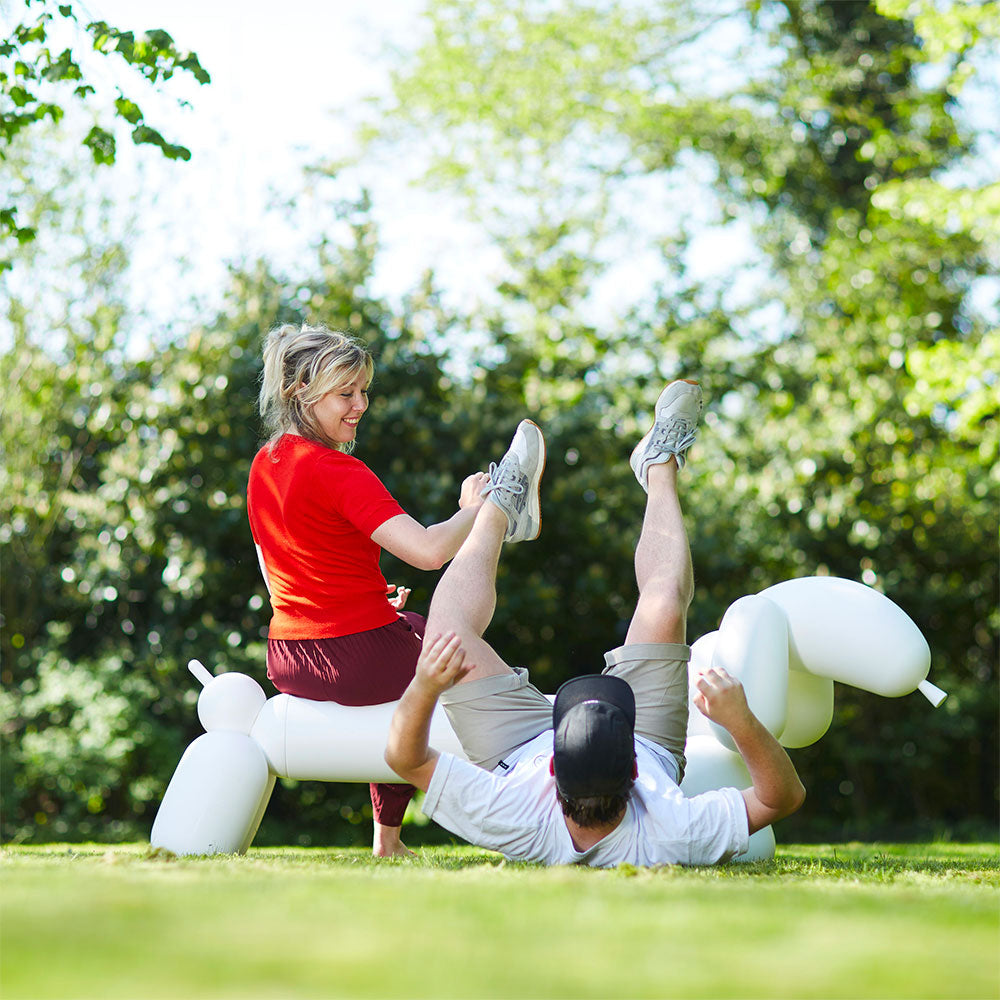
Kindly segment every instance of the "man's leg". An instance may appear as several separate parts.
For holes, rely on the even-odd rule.
[[[642,529],[635,553],[635,569],[639,592],[638,602],[627,633],[625,645],[653,643],[684,643],[686,635],[686,617],[693,595],[693,572],[689,547],[677,491],[677,464],[673,458],[666,463],[653,465],[647,471],[648,496]]]
[[[500,552],[508,526],[508,518],[498,506],[487,502],[478,511],[472,530],[441,578],[434,592],[428,617],[427,636],[431,639],[445,632],[454,631],[460,638],[467,660],[474,667],[459,684],[498,674],[509,673],[511,669],[482,637],[492,618],[496,604],[496,576]]]
[[[539,486],[546,456],[541,432],[532,422],[523,420],[500,466],[491,466],[486,501],[477,514],[473,528],[436,587],[428,617],[426,640],[449,631],[458,634],[471,670],[460,682],[442,694],[440,700],[469,760],[492,771],[503,757],[551,726],[551,706],[545,697],[528,682],[526,669],[510,667],[482,638],[496,607],[496,575],[502,543],[532,540],[540,531]]]
[[[701,388],[696,381],[678,380],[669,384],[660,395],[655,405],[653,425],[633,451],[629,464],[648,495],[642,530],[635,554],[635,568],[639,592],[639,599],[626,638],[626,645],[650,643],[685,643],[687,611],[693,596],[693,574],[690,551],[677,492],[677,473],[686,463],[686,453],[695,439],[702,408]]]
[[[684,749],[687,724],[687,666],[691,649],[685,644],[687,612],[693,595],[693,575],[690,551],[677,492],[677,474],[694,439],[701,410],[701,393],[698,384],[684,380],[669,384],[657,401],[654,425],[632,453],[631,466],[649,496],[634,561],[640,595],[623,646],[606,654],[606,671],[628,680],[636,696],[636,733],[667,750],[676,763],[679,782],[685,766]]]
[[[496,576],[501,548],[505,541],[513,543],[533,540],[541,532],[540,483],[545,464],[545,446],[541,430],[531,420],[523,420],[518,426],[508,450],[499,464],[491,464],[488,483],[482,494],[486,499],[478,512],[471,532],[441,578],[433,594],[426,634],[431,640],[446,631],[454,631],[460,638],[468,660],[474,667],[461,683],[511,672],[510,668],[481,637],[492,619],[496,604]]]

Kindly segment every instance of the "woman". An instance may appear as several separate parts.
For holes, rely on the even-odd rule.
[[[399,699],[414,673],[425,624],[425,617],[403,609],[410,590],[387,585],[378,565],[382,547],[419,570],[437,569],[453,557],[471,529],[488,476],[477,472],[462,483],[457,514],[428,528],[408,516],[366,464],[351,456],[359,424],[368,407],[368,389],[375,371],[372,357],[358,340],[323,327],[284,325],[267,335],[259,406],[271,436],[253,460],[248,487],[248,518],[272,604],[267,660],[268,676],[279,691],[306,698],[355,705],[377,704]],[[376,856],[409,855],[400,838],[401,820],[414,790],[410,785],[371,784],[374,825],[373,851]]]

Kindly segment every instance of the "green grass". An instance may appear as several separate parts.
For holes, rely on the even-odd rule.
[[[9,847],[0,852],[2,908],[0,915],[0,995],[6,1000],[90,998],[506,997],[903,998],[1000,998],[1000,852],[995,844],[948,844],[780,846],[774,862],[709,869],[593,870],[506,864],[498,856],[467,848],[424,848],[418,861],[374,861],[361,849],[256,849],[243,858],[173,859],[138,845]]]

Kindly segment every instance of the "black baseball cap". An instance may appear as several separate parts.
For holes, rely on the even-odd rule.
[[[564,797],[572,799],[623,794],[631,785],[633,776],[634,748],[635,700],[630,684],[618,677],[601,674],[574,677],[558,689],[553,706],[554,770],[557,788]]]

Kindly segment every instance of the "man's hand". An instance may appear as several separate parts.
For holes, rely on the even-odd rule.
[[[416,667],[415,675],[401,697],[391,719],[385,754],[386,763],[404,780],[426,791],[433,775],[439,755],[429,744],[430,723],[439,695],[452,686],[469,672],[473,665],[465,663],[465,655],[458,636],[452,631],[430,638],[426,636]]]
[[[695,706],[709,719],[731,732],[734,725],[738,727],[752,718],[742,684],[723,669],[718,667],[711,667],[697,678],[695,682],[696,693],[693,699]]]
[[[414,682],[423,691],[436,697],[462,679],[473,666],[465,663],[465,652],[461,645],[458,635],[453,632],[447,632],[437,636],[429,643],[426,638],[417,662]]]
[[[776,739],[759,721],[748,706],[742,684],[722,668],[712,667],[699,676],[695,683],[697,691],[693,699],[695,706],[710,720],[724,727],[733,738],[750,774],[753,787],[741,790],[748,816],[748,829],[751,834],[795,811],[804,802],[805,790],[787,754]]]

